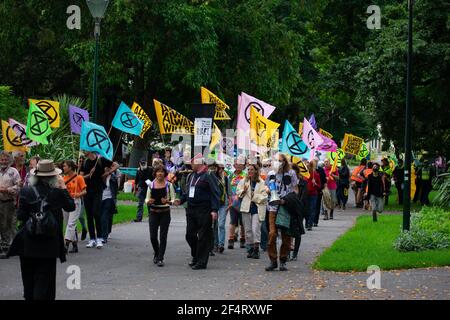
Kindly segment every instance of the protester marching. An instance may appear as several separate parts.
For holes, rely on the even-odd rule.
[[[154,264],[162,268],[166,264],[165,253],[171,249],[168,239],[172,209],[179,207],[186,211],[186,240],[192,260],[189,264],[192,270],[208,269],[210,257],[236,249],[236,242],[250,260],[264,258],[269,262],[266,271],[288,271],[288,262],[300,260],[302,236],[318,228],[321,214],[323,220],[333,220],[348,207],[349,189],[353,189],[356,208],[370,209],[374,223],[387,205],[392,182],[397,187],[399,204],[403,202],[402,191],[404,181],[402,160],[393,161],[394,156],[381,158],[381,163],[370,160],[370,151],[362,138],[347,133],[342,141],[334,141],[331,133],[322,129],[313,115],[299,124],[299,132],[287,119],[281,132],[278,124],[268,118],[277,108],[242,92],[239,98],[236,135],[231,138],[223,135],[217,122],[231,119],[227,112],[231,108],[208,89],[201,87],[202,103],[215,105],[212,113],[199,115],[193,121],[155,99],[154,104],[160,134],[193,138],[190,144],[162,148],[160,153],[138,158],[138,165],[130,174],[122,173],[110,135],[113,127],[123,134],[142,138],[153,125],[145,110],[136,103],[130,108],[122,101],[109,129],[90,121],[88,111],[74,106],[69,107],[71,133],[79,136],[79,158],[62,160],[60,171],[50,159],[41,160],[38,156],[29,157],[29,168],[26,164],[27,152],[37,144],[47,144],[53,128],[62,125],[59,102],[30,99],[27,127],[14,120],[2,121],[4,150],[0,154],[0,229],[2,258],[19,255],[26,299],[54,299],[55,258],[65,261],[66,255],[80,252],[79,243],[89,236],[85,247],[100,249],[108,245],[120,187],[119,174],[133,180],[137,201],[135,223],[142,222],[148,212],[149,234]],[[432,166],[426,159],[416,166],[418,200],[427,205],[433,177],[443,170],[443,156],[438,156]],[[36,283],[33,277],[40,267],[46,274]],[[48,234],[36,236],[36,223]],[[44,106],[52,106],[52,117]],[[36,215],[46,216],[44,220],[37,219]]]

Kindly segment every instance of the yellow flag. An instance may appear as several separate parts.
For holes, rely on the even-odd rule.
[[[222,139],[222,135],[220,130],[218,126],[214,123],[213,124],[214,129],[212,134],[210,146],[210,150],[214,150],[215,146],[219,144]]]
[[[174,134],[172,133],[194,135],[194,126],[193,122],[181,114],[164,104],[154,99],[154,104],[159,127],[161,134]]]
[[[306,178],[308,179],[310,178],[310,174],[308,169],[304,162],[303,162],[301,158],[291,156],[291,162],[297,164],[300,170],[301,175]]]
[[[19,151],[27,152],[28,151],[27,147],[23,145],[21,140],[16,134],[9,124],[9,123],[3,120],[1,121],[3,138],[4,151],[10,152]]]
[[[203,104],[216,104],[216,106],[214,120],[231,120],[231,117],[227,114],[225,110],[231,108],[226,104],[219,98],[217,96],[207,89],[203,87],[201,87],[201,99]]]
[[[320,128],[319,131],[321,134],[331,139],[332,137],[333,139],[333,135],[330,133]]]
[[[349,134],[346,133],[344,137],[342,148],[341,148],[344,152],[355,155],[359,155],[358,154],[361,148],[361,146],[364,142],[364,139],[361,138],[353,135]]]
[[[144,122],[144,124],[143,128],[141,132],[141,138],[143,138],[146,132],[151,128],[152,124],[153,124],[151,120],[142,108],[135,102],[134,102],[131,109],[133,112],[138,118]]]
[[[300,122],[299,124],[299,128],[298,132],[300,136],[302,136],[303,126],[303,122]]]
[[[410,182],[411,180],[410,195],[411,199],[413,199],[416,191],[416,174],[415,169],[413,163],[411,166],[411,173]]]
[[[42,111],[46,116],[48,118],[49,122],[51,128],[56,128],[60,127],[60,106],[59,102],[54,101],[44,100],[29,99],[30,102],[33,103],[42,110]]]
[[[280,125],[279,124],[268,119],[263,116],[252,106],[250,113],[250,139],[255,142],[259,146],[267,146],[269,140]]]

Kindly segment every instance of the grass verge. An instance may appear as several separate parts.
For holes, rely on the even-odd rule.
[[[390,215],[382,214],[379,218],[377,223],[372,222],[372,217],[367,215],[358,217],[355,226],[342,236],[315,261],[312,268],[321,270],[347,272],[350,271],[366,271],[368,266],[374,265],[378,266],[383,270],[390,270],[445,266],[450,266],[450,249],[438,250],[429,250],[418,252],[400,252],[394,249],[393,242],[397,238],[401,231],[402,215]]]

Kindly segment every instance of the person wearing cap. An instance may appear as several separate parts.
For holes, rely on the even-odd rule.
[[[52,160],[41,160],[35,169],[31,170],[30,186],[22,189],[19,196],[19,206],[17,212],[17,218],[21,223],[21,227],[15,237],[7,256],[20,256],[20,264],[24,289],[24,300],[54,300],[56,293],[56,262],[58,257],[62,263],[66,261],[66,254],[62,227],[63,223],[63,211],[72,212],[77,208],[67,189],[61,174],[61,170],[56,168]],[[55,225],[47,224],[48,227],[53,226],[47,234],[37,236],[31,233],[26,226],[32,215],[41,211],[42,198],[46,204],[43,208],[42,212],[50,214]]]
[[[0,248],[0,255],[3,259],[7,257],[2,254],[3,251],[7,251],[15,234],[16,226],[15,205],[16,201],[16,197],[20,189],[21,180],[19,172],[15,168],[11,167],[12,159],[11,154],[5,151],[1,151],[0,154],[0,235],[1,239]]]
[[[136,219],[135,218],[134,222],[141,222],[143,217],[145,199],[148,189],[147,181],[152,180],[153,178],[153,167],[148,167],[146,158],[142,158],[139,163],[139,167],[136,173],[135,182],[136,188],[135,192],[138,198],[138,203]]]
[[[206,269],[207,267],[212,241],[212,230],[213,220],[217,219],[218,213],[220,206],[220,192],[217,179],[208,173],[208,168],[202,155],[199,154],[191,160],[193,173],[187,177],[187,193],[183,194],[180,200],[175,202],[176,205],[187,202],[186,214],[187,220],[186,235],[186,239],[191,249],[192,260],[190,265],[193,270]]]

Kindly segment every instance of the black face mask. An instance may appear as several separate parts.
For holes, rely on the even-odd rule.
[[[373,169],[374,172],[378,173],[379,172],[379,168],[377,168]]]

